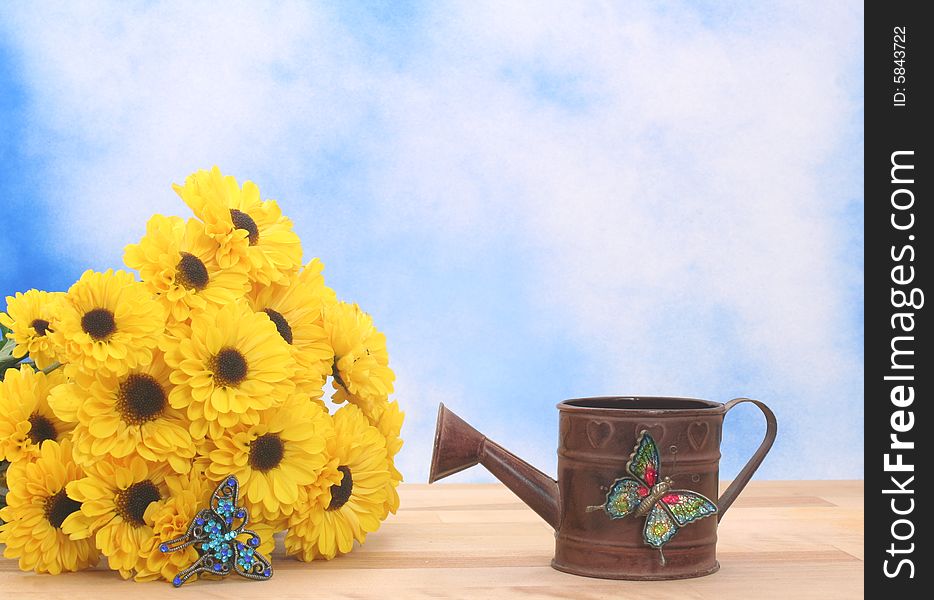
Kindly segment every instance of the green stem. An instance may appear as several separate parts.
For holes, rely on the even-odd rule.
[[[45,374],[49,374],[57,369],[62,366],[62,363],[61,363],[57,361],[43,369],[41,369],[41,372]]]

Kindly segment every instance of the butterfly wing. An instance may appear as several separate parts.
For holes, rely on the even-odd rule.
[[[715,504],[704,496],[698,493],[686,490],[672,490],[659,500],[671,514],[678,526],[683,526],[694,521],[716,514],[718,509]]]
[[[264,580],[271,578],[273,572],[270,560],[255,549],[259,544],[259,537],[256,533],[249,530],[245,530],[242,532],[251,536],[246,544],[239,541],[235,541],[235,551],[234,570],[240,575],[249,579]]]
[[[652,436],[643,429],[627,464],[627,471],[634,477],[641,482],[648,488],[652,488],[658,480],[658,476],[660,464],[660,459],[657,446]]]
[[[213,512],[209,509],[202,509],[190,523],[188,529],[184,535],[168,541],[160,545],[160,550],[164,553],[173,552],[208,539],[208,534],[204,525],[213,517]]]
[[[604,508],[612,519],[619,519],[635,512],[638,508],[643,498],[648,495],[649,489],[638,481],[631,478],[625,477],[616,480],[609,490]]]
[[[198,560],[190,566],[177,574],[174,578],[172,582],[175,587],[179,587],[193,576],[203,573],[208,573],[213,571],[212,567],[215,562],[212,554],[204,554],[198,558]]]
[[[221,481],[216,488],[211,497],[210,504],[212,509],[223,519],[223,514],[222,505],[236,505],[238,498],[239,490],[239,486],[237,478],[233,476],[229,476]]]
[[[678,531],[679,527],[672,516],[662,507],[660,503],[656,503],[650,511],[647,517],[644,528],[644,539],[645,543],[656,548],[660,548],[672,538]]]

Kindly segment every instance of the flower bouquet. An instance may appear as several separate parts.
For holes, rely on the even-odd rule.
[[[300,240],[274,200],[262,200],[257,185],[225,176],[217,168],[192,174],[176,191],[193,212],[193,219],[153,215],[140,242],[125,247],[124,262],[140,276],[123,271],[86,272],[65,292],[26,291],[7,298],[0,358],[0,454],[3,464],[0,540],[5,557],[18,559],[21,569],[55,574],[95,566],[101,554],[125,579],[181,581],[176,576],[211,552],[207,544],[187,543],[176,552],[166,552],[170,542],[202,532],[204,506],[235,510],[230,500],[217,499],[226,482],[236,482],[244,520],[248,511],[250,529],[230,527],[225,544],[240,549],[247,568],[254,551],[269,556],[277,533],[285,531],[285,553],[301,560],[331,559],[363,542],[399,504],[396,488],[403,477],[394,465],[403,417],[396,401],[389,402],[394,380],[383,335],[358,305],[341,302],[325,283],[318,258],[303,265]],[[329,378],[333,391],[327,404],[323,393]]]

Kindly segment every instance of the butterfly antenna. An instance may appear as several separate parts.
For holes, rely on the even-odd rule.
[[[666,560],[663,552],[663,548],[659,546],[660,562],[661,566],[666,566]]]
[[[604,505],[591,505],[586,508],[587,513],[599,511],[604,509]]]

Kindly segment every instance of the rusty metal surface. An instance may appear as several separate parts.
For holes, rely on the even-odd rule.
[[[765,439],[736,480],[717,502],[720,518],[744,487],[772,445],[777,428],[773,413],[761,402],[739,398],[726,404],[686,398],[637,397],[605,397],[569,400],[559,404],[558,478],[557,482],[482,435],[441,404],[429,482],[433,482],[479,462],[557,530],[553,568],[578,575],[612,579],[679,579],[711,574],[719,568],[716,555],[717,519],[702,519],[680,529],[664,550],[667,564],[660,562],[659,551],[643,543],[644,518],[609,519],[605,513],[586,510],[605,501],[609,484],[625,475],[626,463],[640,432],[649,431],[661,453],[661,474],[672,478],[674,487],[692,490],[716,499],[723,417],[731,407],[742,402],[754,402],[766,417],[767,429]]]

